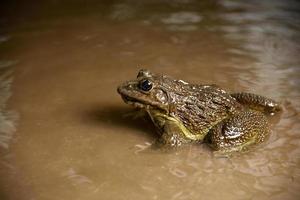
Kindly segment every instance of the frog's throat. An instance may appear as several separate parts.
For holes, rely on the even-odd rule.
[[[167,121],[171,121],[171,122],[175,123],[182,132],[185,137],[193,141],[202,141],[206,135],[208,131],[209,130],[194,134],[189,131],[180,120],[174,117],[172,117],[158,111],[151,111],[147,110],[148,113],[152,121],[154,122],[156,121],[153,119],[158,119]]]

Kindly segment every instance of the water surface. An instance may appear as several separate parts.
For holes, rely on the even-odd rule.
[[[40,3],[6,3],[1,6],[0,33],[0,198],[17,200],[106,199],[288,199],[300,199],[300,122],[299,118],[300,104],[300,2],[290,0],[286,1],[195,1],[191,0],[161,1],[72,1],[63,0]],[[154,72],[167,74],[194,83],[215,83],[230,91],[246,91],[261,94],[282,102],[284,112],[274,120],[271,137],[264,145],[255,150],[228,158],[215,157],[206,145],[194,145],[172,152],[153,151],[148,148],[156,137],[153,125],[145,118],[136,118],[131,107],[123,103],[115,88],[125,80],[134,78],[139,68],[147,68]]]

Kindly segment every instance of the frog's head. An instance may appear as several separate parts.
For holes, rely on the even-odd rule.
[[[137,78],[134,80],[128,81],[122,84],[117,88],[118,92],[122,97],[125,103],[132,105],[138,108],[149,109],[157,109],[168,114],[169,110],[169,102],[170,98],[169,97],[170,87],[168,83],[172,82],[170,78],[162,75],[158,75],[154,74],[147,70],[142,69],[138,73]]]

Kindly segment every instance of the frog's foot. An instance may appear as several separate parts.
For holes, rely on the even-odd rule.
[[[273,100],[263,96],[250,93],[240,92],[242,93],[234,93],[230,95],[235,98],[237,101],[243,105],[248,107],[254,110],[260,111],[266,113],[264,114],[268,114],[273,115],[273,114],[282,110],[279,103]]]
[[[184,145],[185,144],[193,142],[191,141],[186,139],[180,135],[175,133],[171,133],[173,134],[164,134],[157,140],[156,145],[161,147],[162,148],[177,148]]]
[[[269,134],[269,130],[268,123],[266,118],[263,113],[256,111],[248,110],[237,114],[228,119],[221,122],[211,129],[208,135],[206,136],[205,141],[215,150],[221,153],[228,153],[236,151],[242,151],[246,150],[250,146],[263,142]]]

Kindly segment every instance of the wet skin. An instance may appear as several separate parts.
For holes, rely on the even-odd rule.
[[[152,73],[147,70],[140,70],[135,80],[125,82],[117,88],[125,103],[132,105],[137,108],[144,109],[149,115],[156,127],[160,136],[156,143],[168,147],[176,147],[186,143],[199,142],[203,141],[209,144],[214,150],[223,152],[240,151],[250,146],[263,142],[269,134],[269,127],[267,119],[268,115],[273,114],[280,110],[279,104],[273,100],[259,95],[248,93],[228,93],[216,85],[211,85],[191,84],[181,80],[176,80],[171,77]]]

